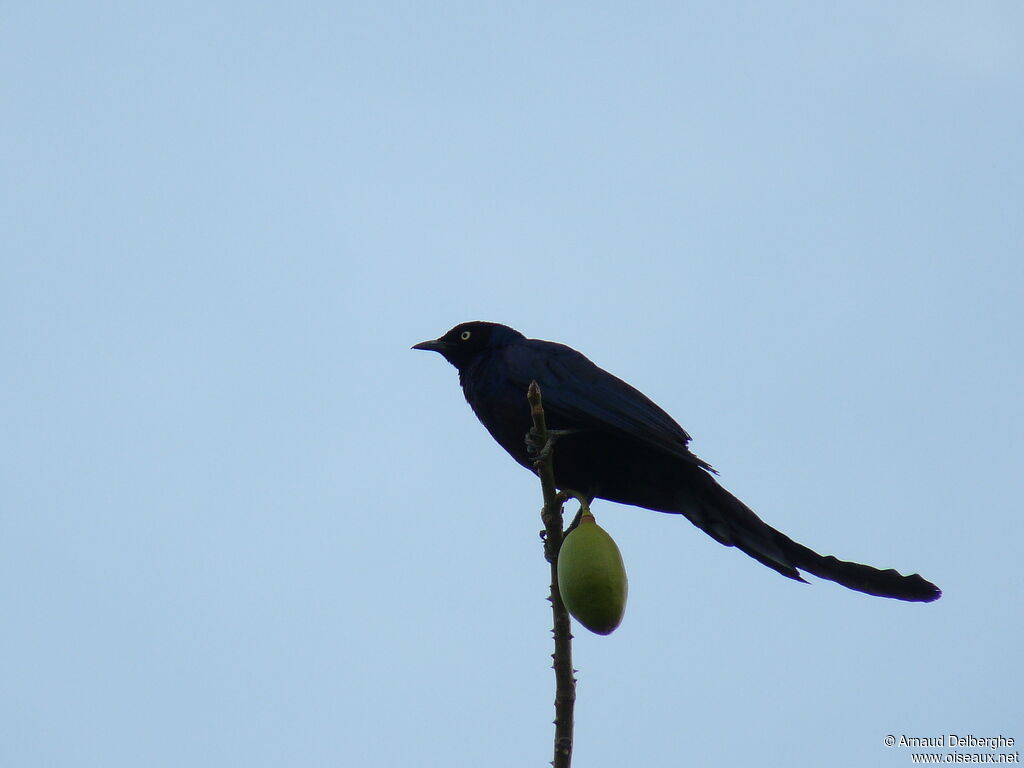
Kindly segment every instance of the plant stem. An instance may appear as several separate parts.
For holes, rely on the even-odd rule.
[[[565,498],[557,492],[554,480],[552,448],[534,465],[540,477],[544,500],[544,505],[541,514],[545,527],[544,551],[551,570],[550,600],[553,618],[554,651],[552,655],[556,681],[555,709],[554,768],[569,768],[572,758],[575,693],[576,681],[572,664],[572,640],[570,619],[559,592],[557,576],[557,560],[563,537],[562,506]],[[534,429],[542,445],[546,444],[548,436],[539,386],[534,380],[530,385],[527,396],[531,407]]]

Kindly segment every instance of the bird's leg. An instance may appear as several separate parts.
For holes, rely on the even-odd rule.
[[[568,535],[572,531],[579,525],[585,512],[589,512],[590,505],[593,501],[594,496],[581,494],[571,490],[561,492],[571,498],[576,498],[580,503],[580,507],[577,512],[572,521],[564,530],[564,535]]]
[[[572,531],[579,525],[581,520],[583,516],[583,506],[577,512],[570,524],[566,528],[563,535],[568,535]]]
[[[528,455],[533,459],[535,463],[545,460],[550,454],[557,440],[565,436],[577,433],[581,430],[573,429],[561,429],[563,430],[551,429],[547,429],[547,439],[543,444],[534,427],[531,427],[525,437],[525,441]]]
[[[576,528],[580,523],[585,511],[588,511],[590,505],[593,501],[594,497],[590,495],[586,495],[570,490],[562,490],[558,492],[557,501],[561,505],[573,498],[579,501],[581,505],[570,524],[563,530],[563,538]],[[539,534],[542,541],[546,540],[546,530],[541,530]]]
[[[563,506],[569,499],[573,498],[573,494],[571,492],[563,491],[559,491],[556,497],[556,500],[561,510]],[[547,534],[547,530],[540,530],[539,535],[542,541],[546,541]]]

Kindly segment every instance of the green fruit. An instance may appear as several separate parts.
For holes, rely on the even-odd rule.
[[[584,626],[597,634],[607,635],[617,628],[623,618],[628,588],[626,573],[620,551],[611,536],[597,524],[592,514],[584,514],[578,526],[564,539],[558,556],[557,567],[558,587],[567,610]]]

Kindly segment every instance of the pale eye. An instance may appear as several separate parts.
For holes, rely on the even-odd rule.
[[[461,332],[460,337],[462,341],[467,341],[471,337],[471,333],[469,330],[465,330]]]

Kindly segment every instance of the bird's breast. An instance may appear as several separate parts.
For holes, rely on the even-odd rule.
[[[521,392],[511,384],[479,375],[465,379],[463,388],[466,399],[476,416],[492,436],[516,461],[525,466],[532,467],[526,448],[525,438],[532,425],[530,410],[525,389]]]

